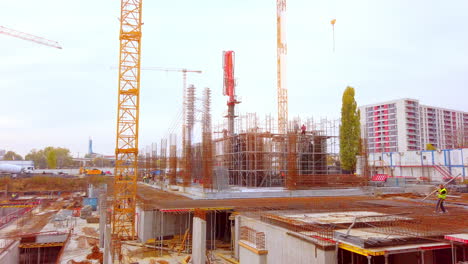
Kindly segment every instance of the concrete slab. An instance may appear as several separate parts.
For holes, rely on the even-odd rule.
[[[355,228],[350,230],[347,235],[348,229],[338,229],[333,232],[333,238],[338,241],[355,245],[361,248],[389,247],[395,245],[401,245],[421,243],[425,243],[430,242],[430,240],[422,238],[409,235],[399,235],[398,230],[395,230],[395,232],[391,232],[388,230],[385,232],[380,231],[376,228]],[[393,233],[390,235],[387,233]]]
[[[451,241],[454,241],[466,244],[468,244],[468,234],[466,233],[460,233],[462,234],[457,234],[445,235],[445,237],[444,238]]]
[[[344,244],[340,244],[340,248],[347,250],[352,247],[354,253],[355,252],[358,251],[358,254],[374,256],[396,254],[415,252],[435,250],[439,249],[450,248],[451,246],[449,243],[437,242],[436,243],[432,242],[426,243],[416,243],[403,245],[389,246],[370,248],[362,248],[355,244],[349,243]]]
[[[210,199],[231,199],[254,198],[265,198],[288,197],[317,197],[340,196],[357,196],[368,195],[368,190],[361,188],[322,188],[303,190],[288,190],[282,187],[249,188],[245,187],[232,187],[219,191],[207,191],[200,187],[196,186],[181,188],[165,188],[160,186],[147,183],[138,183],[143,185],[175,194],[184,196],[195,200]]]
[[[369,211],[351,211],[347,212],[335,212],[317,213],[295,214],[285,214],[281,216],[293,220],[311,224],[349,224],[353,223],[355,218],[364,218],[366,222],[376,222],[402,220],[409,220],[410,218],[403,217],[397,216],[390,216],[380,213]]]
[[[243,189],[237,188],[226,189],[220,192],[204,192],[202,188],[194,187],[187,187],[184,192],[178,192],[178,194],[197,200],[200,199],[232,199],[255,198],[265,198],[288,197],[316,197],[339,196],[359,196],[366,195],[366,192],[359,188],[328,189],[323,188],[319,189],[305,190],[289,190],[282,188],[247,188]]]

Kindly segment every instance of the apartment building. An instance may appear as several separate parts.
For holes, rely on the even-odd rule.
[[[421,105],[418,100],[406,98],[359,107],[361,114],[361,133],[363,138],[367,139],[369,152],[396,152],[421,150],[425,149],[427,144],[431,144],[435,147],[441,149],[448,149],[459,148],[468,145],[468,112],[457,111],[433,106]]]

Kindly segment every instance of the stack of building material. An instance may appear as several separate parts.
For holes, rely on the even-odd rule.
[[[91,216],[92,212],[92,206],[88,205],[84,206],[81,210],[81,214],[80,216],[82,219],[86,219]]]

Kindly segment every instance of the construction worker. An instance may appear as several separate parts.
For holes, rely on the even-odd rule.
[[[441,209],[442,213],[446,213],[447,212],[444,206],[444,202],[446,198],[447,193],[447,189],[445,188],[443,184],[440,184],[437,193],[438,201],[436,207],[436,214],[439,210],[439,208]]]
[[[303,134],[303,136],[306,132],[306,127],[304,123],[301,127],[301,134]]]

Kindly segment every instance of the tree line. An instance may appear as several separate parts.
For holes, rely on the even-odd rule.
[[[35,167],[39,169],[46,169],[46,168],[50,169],[65,168],[73,166],[74,162],[69,149],[65,148],[57,147],[52,147],[50,146],[40,150],[32,149],[25,157],[26,160],[30,160],[34,161]]]
[[[13,151],[9,151],[3,156],[3,160],[13,161],[18,160],[28,160],[33,161],[36,169],[52,169],[73,168],[77,168],[82,166],[81,162],[73,160],[70,150],[66,148],[49,146],[42,149],[32,149],[24,158],[19,154]],[[114,167],[114,162],[110,160],[106,159],[102,157],[93,157],[89,155],[86,155],[85,158],[90,158],[91,160],[86,161],[86,167]]]

